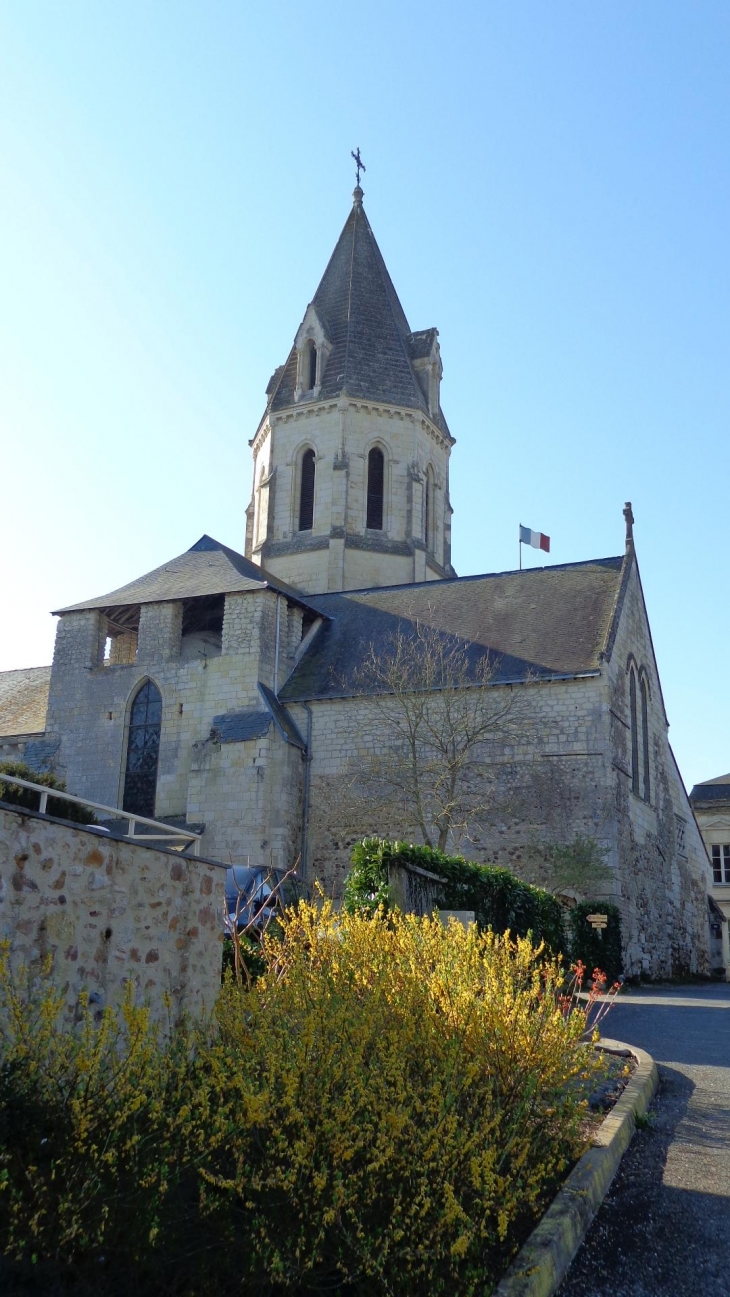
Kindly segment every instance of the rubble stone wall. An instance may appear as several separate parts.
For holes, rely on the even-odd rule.
[[[156,1019],[167,1022],[166,996],[170,997],[173,1017],[182,1012],[196,1016],[211,1010],[220,984],[223,906],[225,870],[218,865],[164,850],[114,840],[50,817],[0,806],[0,937],[10,942],[12,962],[35,967],[50,958],[54,982],[64,993],[71,1016],[83,991],[99,1009],[111,1002],[119,1002],[125,983],[132,981],[138,1002],[148,1002]]]

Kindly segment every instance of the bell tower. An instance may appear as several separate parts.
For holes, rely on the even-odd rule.
[[[363,208],[363,192],[358,182],[348,218],[313,299],[306,310],[286,363],[275,371],[267,388],[267,407],[251,444],[253,453],[253,492],[247,515],[245,555],[302,591],[314,593],[435,580],[454,575],[450,552],[449,456],[453,442],[439,402],[442,367],[436,328],[412,333]]]

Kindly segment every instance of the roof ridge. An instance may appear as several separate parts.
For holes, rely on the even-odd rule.
[[[400,590],[409,590],[427,587],[441,588],[447,585],[514,575],[527,576],[545,572],[552,572],[594,565],[622,564],[623,554],[596,559],[588,559],[571,562],[524,569],[510,569],[494,572],[488,572],[443,578],[437,581],[431,579],[418,582],[405,582],[394,585],[363,587],[338,591],[313,592],[306,597],[314,600],[337,595],[342,596]]]

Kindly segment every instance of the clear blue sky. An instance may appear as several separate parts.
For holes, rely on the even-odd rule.
[[[516,567],[518,522],[552,535],[552,563],[621,553],[624,500],[634,502],[638,552],[676,753],[688,784],[730,770],[728,519],[730,508],[729,389],[730,7],[726,0],[499,0],[341,4],[127,1],[123,4],[6,0],[0,7],[0,396],[3,588],[0,668],[50,662],[55,625],[47,610],[112,589],[186,549],[204,532],[241,549],[250,483],[249,447],[271,372],[284,358],[350,207],[355,145],[366,159],[365,206],[413,329],[438,326],[445,368],[443,404],[457,443],[452,456],[455,566],[463,574]]]

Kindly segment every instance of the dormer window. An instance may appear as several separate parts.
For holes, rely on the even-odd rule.
[[[310,303],[295,340],[295,346],[297,362],[296,377],[295,400],[316,399],[319,395],[323,376],[331,348],[329,341],[314,307]]]
[[[308,352],[305,367],[308,379],[308,390],[311,391],[317,386],[317,351],[316,344],[312,341],[310,341],[307,348]]]

